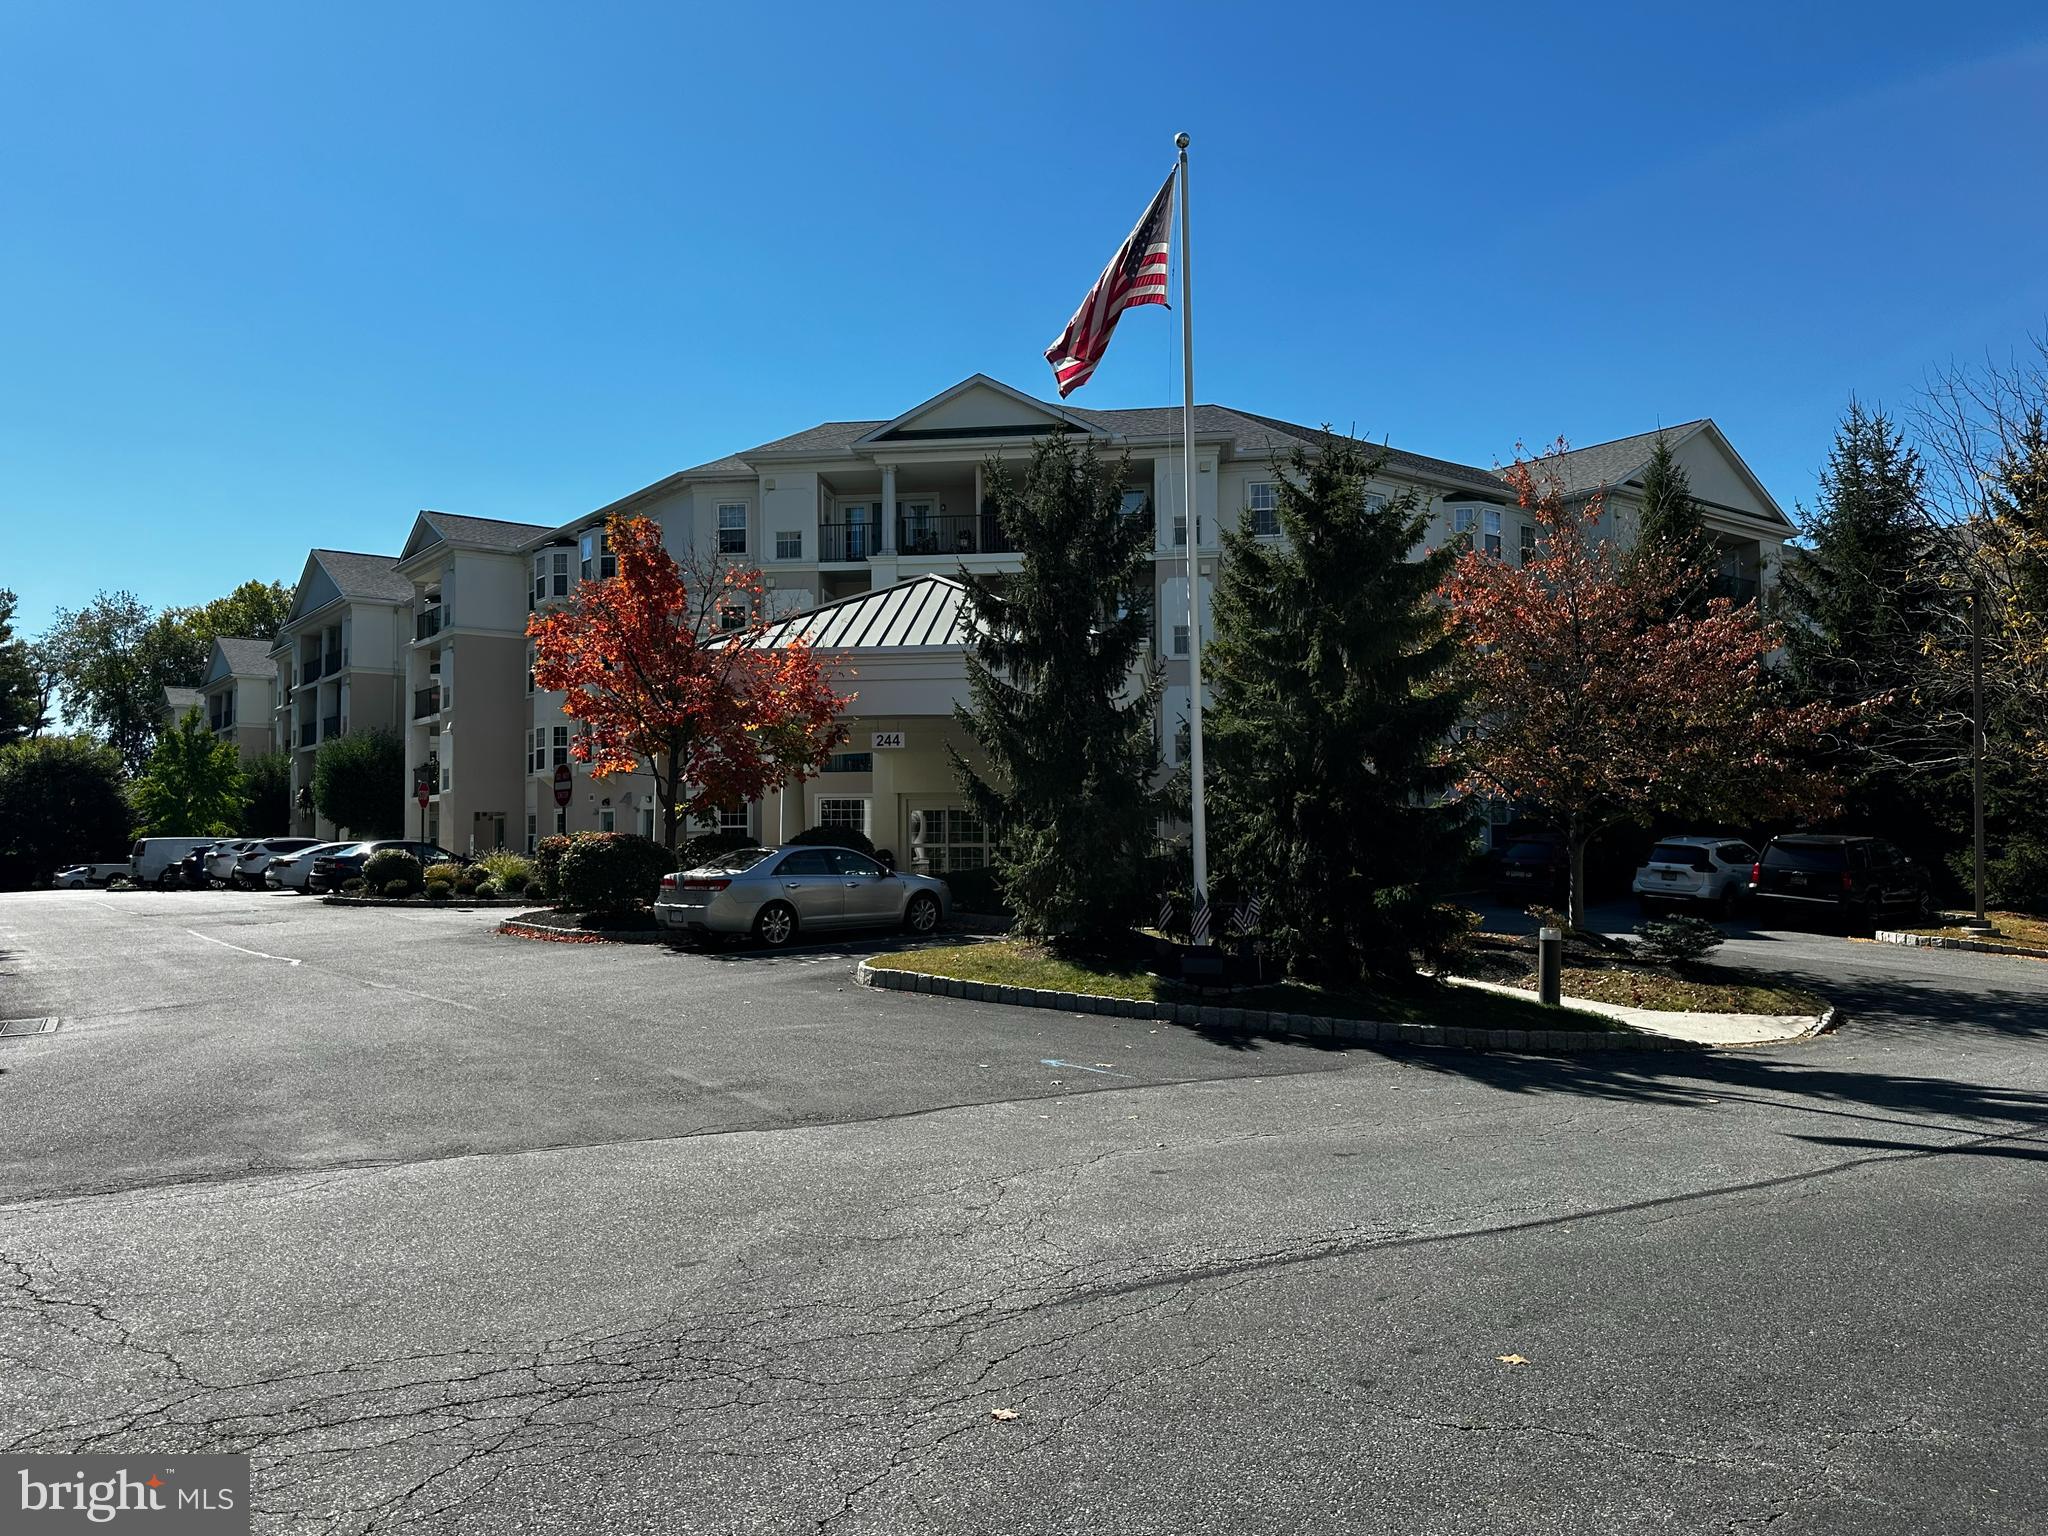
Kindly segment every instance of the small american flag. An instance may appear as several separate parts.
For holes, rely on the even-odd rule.
[[[1263,902],[1261,897],[1254,895],[1247,899],[1239,902],[1234,911],[1234,926],[1239,935],[1249,936],[1255,929],[1263,908]]]
[[[1211,921],[1210,909],[1207,903],[1198,900],[1191,923],[1190,942],[1196,946],[1203,946],[1209,942]]]
[[[1141,220],[1110,261],[1062,333],[1045,354],[1054,371],[1061,398],[1088,381],[1104,353],[1119,318],[1126,308],[1146,304],[1167,305],[1168,274],[1175,175],[1170,173]]]
[[[1158,916],[1157,926],[1160,932],[1165,933],[1170,932],[1174,920],[1176,905],[1171,895],[1163,896]]]

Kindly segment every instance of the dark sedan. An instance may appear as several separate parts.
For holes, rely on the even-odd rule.
[[[460,864],[466,862],[464,858],[435,844],[414,840],[366,840],[316,858],[308,883],[308,890],[314,892],[335,892],[349,880],[360,876],[364,865],[374,852],[392,849],[412,854],[424,866],[444,862]]]

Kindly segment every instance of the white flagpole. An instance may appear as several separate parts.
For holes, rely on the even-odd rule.
[[[1183,499],[1187,538],[1190,698],[1190,758],[1192,802],[1193,908],[1190,933],[1197,946],[1208,943],[1208,888],[1203,737],[1202,662],[1198,505],[1192,437],[1193,387],[1188,134],[1177,133],[1180,218],[1181,294],[1184,390]]]

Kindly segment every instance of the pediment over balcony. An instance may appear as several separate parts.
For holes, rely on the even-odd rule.
[[[1040,436],[1059,428],[1090,436],[1104,436],[1099,426],[1057,405],[1034,398],[984,374],[977,374],[862,436],[856,446],[867,448],[959,440],[975,440]]]

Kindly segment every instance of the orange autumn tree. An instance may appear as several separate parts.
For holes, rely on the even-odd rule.
[[[570,752],[599,778],[647,769],[655,781],[664,844],[673,854],[684,819],[756,799],[769,790],[820,771],[841,735],[837,715],[851,697],[833,691],[811,646],[800,640],[768,645],[759,572],[720,563],[685,572],[662,546],[658,527],[647,519],[614,517],[607,524],[617,575],[581,583],[566,606],[530,617],[536,687],[566,693],[564,713],[580,725]]]
[[[1625,553],[1600,534],[1601,496],[1576,509],[1568,507],[1556,462],[1562,443],[1534,462],[1519,461],[1504,473],[1539,534],[1537,547],[1520,566],[1474,550],[1463,554],[1442,588],[1475,695],[1466,787],[1540,810],[1560,824],[1570,856],[1570,924],[1585,924],[1584,854],[1593,837],[1612,827],[1670,814],[1746,824],[1768,817],[1824,815],[1836,799],[1837,785],[1810,765],[1821,740],[1853,719],[1854,711],[1784,702],[1767,662],[1780,638],[1752,604],[1713,599],[1699,615],[1683,611],[1696,577],[1679,552],[1643,549]]]

